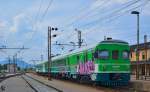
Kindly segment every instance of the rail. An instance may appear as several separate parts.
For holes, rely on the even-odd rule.
[[[44,92],[39,90],[46,90],[46,88],[57,92],[63,92],[63,91],[58,89],[52,86],[48,85],[32,77],[28,76],[28,75],[24,75],[22,77],[29,85],[35,92]],[[40,88],[44,88],[44,89],[40,89]],[[34,84],[36,84],[35,86]],[[39,86],[41,86],[39,87]],[[37,85],[38,85],[38,86]],[[41,87],[42,86],[42,87]]]

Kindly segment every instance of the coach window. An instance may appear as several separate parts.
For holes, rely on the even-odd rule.
[[[91,56],[93,62],[94,60],[94,54],[92,52]]]
[[[98,57],[101,59],[108,59],[109,57],[109,51],[105,50],[101,50],[100,52],[99,50]]]
[[[129,52],[127,51],[123,51],[122,54],[122,58],[125,59],[129,59]]]
[[[77,56],[77,61],[78,63],[80,58],[78,54]]]
[[[119,51],[118,50],[114,50],[113,52],[112,50],[112,59],[118,59],[119,57]]]
[[[85,52],[85,62],[89,61],[88,60],[88,52]]]

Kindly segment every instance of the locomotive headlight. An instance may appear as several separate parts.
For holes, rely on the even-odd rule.
[[[91,78],[93,81],[96,80],[97,76],[97,74],[93,74],[92,73]]]

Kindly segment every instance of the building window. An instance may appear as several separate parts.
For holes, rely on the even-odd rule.
[[[145,55],[143,51],[142,56],[143,61],[145,59]]]
[[[88,54],[89,53],[85,52],[85,62],[89,61],[88,60]]]
[[[130,56],[132,59],[132,53],[131,51]]]

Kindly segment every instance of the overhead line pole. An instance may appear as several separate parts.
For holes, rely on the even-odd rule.
[[[8,57],[9,65],[8,64],[9,72],[10,74],[10,60],[11,62],[10,57]]]
[[[145,76],[147,76],[147,35],[144,35],[144,42],[145,54]]]
[[[51,80],[51,57],[52,59],[51,50],[51,41],[52,37],[56,37],[58,35],[55,34],[51,36],[51,31],[53,30],[57,31],[55,30],[58,30],[58,28],[55,28],[48,26],[48,80]]]
[[[50,36],[51,32],[51,28],[49,26],[48,28],[48,80],[51,80],[50,73],[50,41],[51,37]]]
[[[78,32],[78,43],[80,49],[82,45],[83,40],[82,42],[81,35],[81,31],[77,29],[74,30]]]

